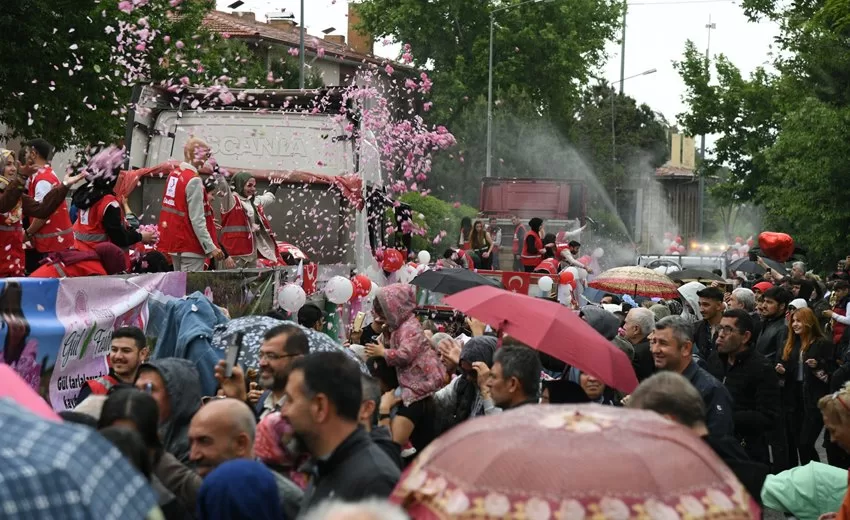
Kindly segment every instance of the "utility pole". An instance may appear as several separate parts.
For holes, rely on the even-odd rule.
[[[700,242],[704,240],[704,219],[705,187],[704,170],[700,172],[698,183],[699,187],[699,217],[698,234]],[[707,30],[707,45],[705,65],[706,75],[710,74],[710,51],[711,31],[716,28],[716,23],[711,22],[711,15],[709,15],[709,22],[704,26]],[[706,137],[703,133],[701,137],[700,156],[700,170],[705,161],[706,143]]]
[[[305,87],[305,79],[304,75],[305,63],[305,29],[304,0],[301,0],[300,5],[300,28],[299,51],[299,88],[303,90]]]
[[[624,85],[625,77],[624,79],[625,61],[626,39],[626,19],[628,4],[624,2],[624,8],[622,20],[621,49],[620,79],[619,84],[619,94],[622,96],[624,93]]]

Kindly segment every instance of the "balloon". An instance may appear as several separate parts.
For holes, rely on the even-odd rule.
[[[565,271],[571,273],[573,276],[573,280],[575,280],[579,279],[579,271],[577,267],[571,266],[572,267],[568,267]]]
[[[683,240],[681,236],[676,236],[675,241],[677,244],[681,244]]]
[[[552,278],[548,276],[543,276],[538,280],[537,284],[539,289],[545,293],[549,293],[554,286],[554,282]]]
[[[370,291],[366,299],[366,300],[370,302],[374,300],[374,299],[377,295],[377,293],[380,289],[380,287],[377,283],[373,283],[372,282]]]
[[[278,302],[281,307],[288,312],[297,312],[306,302],[306,293],[300,285],[290,283],[281,288],[278,294]]]
[[[404,255],[396,249],[385,249],[381,265],[383,270],[390,273],[398,271],[404,265],[405,261]]]
[[[423,250],[418,253],[418,262],[421,264],[428,265],[431,261],[431,256],[430,254],[427,250]]]
[[[590,256],[586,255],[584,255],[578,259],[579,262],[585,265],[589,265],[592,260]]]
[[[587,277],[587,271],[584,269],[579,269],[577,270],[578,274],[578,280],[584,281]]]
[[[353,287],[353,297],[359,297],[361,298],[369,295],[372,287],[372,282],[370,278],[364,274],[358,274],[351,279]]]
[[[677,249],[677,252],[679,253],[683,253],[687,250],[686,249],[684,245],[679,245]]]
[[[570,272],[566,270],[563,270],[559,275],[559,283],[560,285],[564,285],[568,284],[573,281],[575,280],[574,275]]]
[[[604,250],[601,248],[596,248],[592,253],[592,258],[597,259],[601,259],[604,255]]]
[[[408,284],[415,278],[418,273],[416,265],[407,264],[400,269],[398,273],[398,283]]]
[[[794,252],[794,243],[792,237],[785,233],[771,232],[764,232],[759,235],[758,240],[759,246],[766,257],[780,262],[784,262],[790,259]]]
[[[354,288],[352,282],[347,278],[340,276],[335,276],[327,282],[324,290],[326,297],[333,303],[339,305],[344,303],[351,299],[354,292]]]

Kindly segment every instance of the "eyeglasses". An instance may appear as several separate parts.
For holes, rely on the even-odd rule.
[[[302,354],[286,354],[282,355],[274,353],[264,352],[260,351],[258,354],[258,360],[262,360],[265,359],[269,361],[275,361],[280,360],[285,358],[294,357],[300,356]]]
[[[717,330],[718,335],[722,334],[724,335],[728,335],[738,331],[734,327],[728,326],[722,326],[724,327],[719,327]]]

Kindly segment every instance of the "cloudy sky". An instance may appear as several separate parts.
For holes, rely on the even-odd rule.
[[[655,68],[657,72],[651,75],[638,77],[625,82],[626,93],[665,115],[669,122],[675,122],[675,116],[686,109],[681,99],[685,87],[673,67],[673,61],[680,59],[687,39],[693,40],[700,49],[705,49],[708,42],[708,31],[705,27],[710,21],[717,26],[711,33],[711,55],[725,53],[745,74],[768,61],[772,41],[777,32],[776,25],[766,22],[757,24],[749,23],[736,3],[722,0],[642,0],[631,3],[627,19],[625,77]],[[347,0],[305,0],[305,23],[309,33],[319,35],[324,28],[335,27],[337,34],[345,34],[347,26]],[[300,0],[244,0],[245,4],[238,10],[256,12],[258,20],[263,20],[265,15],[286,10],[299,16]],[[610,57],[607,63],[600,64],[600,75],[615,82],[620,76],[620,45],[612,42],[608,47]],[[396,58],[397,46],[384,47],[379,42],[376,46],[376,54]],[[218,7],[223,10],[234,0],[218,0]]]

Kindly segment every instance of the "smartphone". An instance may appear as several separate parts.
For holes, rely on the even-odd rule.
[[[355,317],[352,328],[352,332],[357,333],[363,331],[363,324],[365,320],[365,312],[358,312]]]
[[[233,372],[233,368],[238,361],[241,351],[243,342],[244,332],[240,331],[231,336],[231,340],[225,350],[225,360],[226,364],[225,369],[225,377],[230,378]]]

